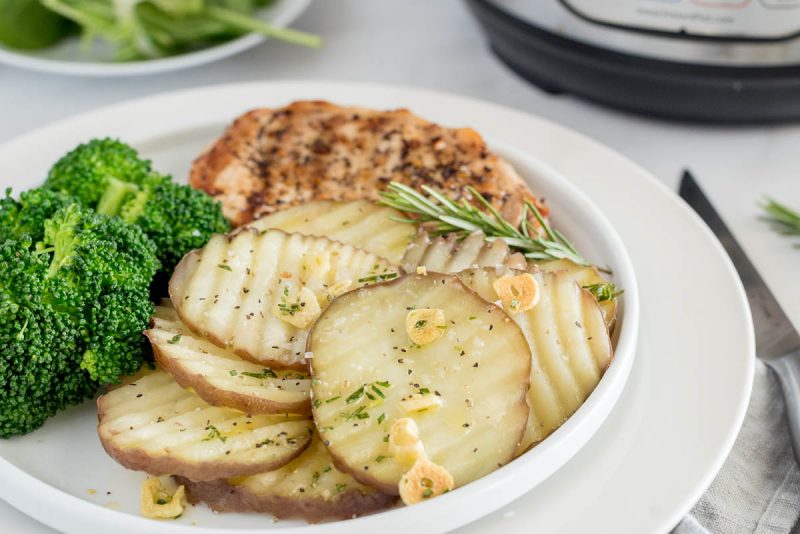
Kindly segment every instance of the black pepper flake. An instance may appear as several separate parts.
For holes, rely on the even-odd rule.
[[[489,331],[493,330],[493,326],[491,323],[489,326]]]
[[[141,393],[140,393],[136,395],[136,398],[140,398],[144,395]]]
[[[478,361],[477,363],[476,361],[473,365],[474,369],[475,368],[479,367]]]

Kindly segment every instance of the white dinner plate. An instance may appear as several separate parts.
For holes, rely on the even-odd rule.
[[[90,47],[85,47],[78,36],[69,37],[51,47],[38,50],[21,50],[0,46],[0,62],[12,66],[25,69],[58,74],[100,77],[143,75],[178,70],[213,62],[237,54],[253,47],[268,38],[259,34],[251,33],[214,46],[182,54],[162,58],[118,63],[114,61],[114,51],[112,47],[102,42],[96,42]],[[279,28],[287,27],[304,12],[312,0],[275,0],[274,4],[257,12],[257,17]]]
[[[569,422],[538,448],[486,478],[422,505],[314,528],[324,531],[436,532],[457,527],[483,516],[543,480],[533,491],[469,528],[479,533],[500,528],[549,532],[651,532],[671,527],[702,493],[729,451],[742,420],[752,384],[753,334],[744,294],[731,265],[708,229],[676,198],[642,170],[594,142],[545,121],[508,109],[455,96],[381,86],[334,83],[265,83],[208,88],[150,98],[87,114],[27,135],[0,149],[0,173],[5,183],[38,184],[51,161],[79,139],[108,134],[123,136],[154,159],[156,167],[184,176],[196,151],[220,133],[222,126],[245,108],[278,104],[301,98],[325,98],[336,102],[381,108],[405,106],[425,117],[449,125],[469,125],[480,131],[550,196],[557,213],[556,220],[577,242],[613,265],[629,290],[618,350],[623,353],[636,317],[636,287],[611,232],[604,229],[603,220],[564,183],[573,183],[602,208],[626,244],[638,278],[642,303],[640,342],[631,377],[609,419],[585,447],[552,476],[544,480],[589,438],[613,403],[627,372],[624,354],[612,366],[595,393]],[[53,527],[84,532],[112,528],[118,532],[147,530],[199,532],[207,525],[233,532],[272,525],[263,515],[214,515],[195,507],[178,522],[146,523],[134,513],[140,475],[123,470],[102,454],[92,431],[91,408],[81,407],[60,415],[32,436],[0,443],[0,496]],[[574,224],[582,224],[594,243],[575,233]],[[582,213],[562,213],[558,206],[585,207]],[[298,523],[282,522],[274,526],[293,531]],[[50,439],[57,436],[68,440],[58,449]]]

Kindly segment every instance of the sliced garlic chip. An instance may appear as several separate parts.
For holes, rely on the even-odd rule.
[[[402,418],[395,421],[392,426],[389,433],[389,454],[397,461],[408,466],[413,465],[418,459],[427,457],[424,448],[420,439],[418,427],[413,419],[409,418]]]
[[[318,318],[321,313],[321,308],[316,296],[309,288],[304,287],[293,297],[290,289],[286,286],[282,297],[273,309],[273,314],[280,319],[298,328],[304,329],[309,327]]]
[[[406,330],[412,342],[420,346],[428,344],[438,339],[444,332],[447,327],[444,310],[437,308],[421,308],[410,310],[406,317]]]
[[[443,467],[432,462],[426,458],[420,458],[415,463],[413,467],[403,475],[399,483],[399,491],[402,501],[407,505],[415,504],[450,491],[454,488],[454,480],[450,473]]]
[[[540,296],[540,291],[536,279],[529,273],[524,273],[514,276],[505,275],[494,281],[493,287],[501,301],[506,312],[513,314],[529,310],[535,307],[539,300]]]
[[[174,519],[182,515],[186,504],[186,500],[185,489],[183,485],[179,486],[175,492],[171,493],[162,483],[158,478],[148,477],[143,483],[141,488],[140,505],[140,512],[142,516],[153,519]]]

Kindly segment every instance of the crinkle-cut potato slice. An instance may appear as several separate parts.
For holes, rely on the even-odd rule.
[[[199,481],[247,475],[281,467],[301,454],[311,441],[313,424],[307,417],[287,415],[249,415],[237,410],[211,406],[191,391],[183,388],[167,373],[158,371],[142,376],[103,395],[98,400],[98,432],[102,445],[110,456],[127,468],[144,471],[156,476],[175,474]]]
[[[275,368],[306,369],[305,347],[308,330],[320,311],[338,294],[352,288],[397,276],[395,268],[386,260],[360,249],[325,238],[291,234],[276,229],[261,231],[246,227],[228,236],[218,235],[211,238],[204,248],[188,253],[175,269],[169,285],[171,299],[181,320],[194,332],[251,361]]]
[[[437,274],[408,274],[396,280],[350,292],[334,300],[318,320],[309,337],[309,349],[312,353],[312,407],[317,428],[338,466],[350,472],[355,478],[384,492],[398,495],[398,484],[403,473],[412,467],[405,459],[392,457],[388,435],[393,423],[401,418],[413,418],[429,460],[447,469],[458,487],[481,477],[513,459],[528,420],[527,394],[530,374],[530,351],[521,330],[502,309],[484,300],[463,285],[456,276]],[[414,309],[443,310],[445,321],[441,337],[423,345],[412,345],[406,327],[407,314]]]
[[[178,477],[178,483],[186,486],[191,503],[204,502],[217,512],[253,512],[268,513],[280,519],[302,518],[312,523],[336,519],[346,519],[383,509],[395,503],[397,499],[360,483],[351,476],[338,470],[319,437],[315,435],[311,445],[301,456],[279,469],[245,477],[198,483]]]
[[[505,241],[501,240],[487,241],[483,233],[478,231],[460,240],[456,234],[431,238],[426,232],[420,232],[414,241],[408,245],[400,264],[405,272],[414,272],[419,267],[425,267],[429,272],[452,273],[471,268],[484,267],[507,267],[524,269],[526,265],[525,257],[518,253],[512,253]]]
[[[151,343],[155,358],[161,369],[172,375],[179,385],[190,389],[211,405],[238,409],[249,414],[272,413],[289,413],[310,415],[310,379],[307,374],[292,370],[275,370],[244,360],[235,354],[193,334],[180,320],[171,304],[157,306],[151,321],[151,328],[145,332]]]
[[[547,272],[562,271],[568,272],[575,280],[582,287],[598,284],[605,284],[610,282],[604,278],[595,266],[587,266],[579,265],[567,259],[561,259],[559,260],[545,261],[536,263],[536,266]],[[617,301],[615,297],[614,299],[604,300],[599,303],[606,324],[610,332],[613,332],[616,320]]]
[[[417,230],[414,225],[396,220],[403,217],[402,213],[394,209],[365,200],[353,201],[314,201],[287,208],[256,220],[246,225],[261,230],[276,228],[287,232],[324,237],[360,248],[386,259],[393,263],[399,263],[407,246],[415,236]]]
[[[579,286],[572,273],[567,271],[545,272],[534,268],[531,273],[537,281],[540,297],[536,306],[526,312],[512,313],[511,316],[521,328],[530,346],[532,355],[531,386],[528,395],[530,414],[526,432],[519,451],[523,452],[549,435],[577,410],[594,389],[612,360],[612,348],[608,332],[600,308],[591,293]],[[493,284],[502,274],[493,269],[475,269],[458,273],[461,280],[485,299],[495,301],[497,297]],[[509,270],[508,275],[519,274]]]

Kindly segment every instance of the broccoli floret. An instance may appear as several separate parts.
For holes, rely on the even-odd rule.
[[[95,208],[109,187],[109,181],[113,178],[135,185],[139,185],[148,179],[152,173],[150,162],[141,159],[136,151],[128,145],[117,140],[105,138],[93,140],[79,146],[58,160],[49,172],[45,186],[49,189],[58,191],[73,197],[85,206]]]
[[[39,188],[21,193],[18,200],[11,198],[11,190],[7,188],[5,198],[0,199],[0,235],[4,238],[16,238],[26,234],[36,241],[43,239],[45,221],[49,218],[59,209],[76,202],[72,198],[58,192]],[[25,216],[20,216],[23,211]]]
[[[92,395],[99,385],[117,382],[121,376],[137,371],[147,354],[142,334],[153,311],[149,298],[149,284],[158,268],[154,244],[138,227],[129,225],[118,218],[101,215],[74,203],[58,209],[43,222],[42,238],[36,242],[26,233],[0,243],[0,438],[30,432],[55,413]],[[39,212],[18,204],[14,213],[24,224],[28,216],[35,217]]]
[[[26,237],[19,241],[8,240],[0,245],[0,437],[4,438],[29,432],[42,425],[47,418],[68,406],[79,403],[93,394],[97,386],[88,373],[80,369],[81,350],[79,321],[73,316],[54,309],[45,302],[46,273],[50,265],[45,255],[37,254],[33,249],[31,240]]]
[[[140,226],[156,245],[158,258],[162,265],[162,274],[169,275],[179,260],[188,252],[205,244],[212,234],[228,232],[231,228],[223,215],[220,204],[205,193],[185,185],[174,183],[170,177],[152,171],[149,161],[141,159],[135,150],[120,141],[103,139],[91,141],[78,147],[54,165],[44,187],[74,196],[78,201],[102,214],[120,217],[126,222]]]
[[[138,227],[126,224],[119,219],[97,214],[74,204],[57,212],[46,222],[44,240],[36,245],[38,253],[49,253],[52,257],[46,273],[48,302],[53,306],[80,316],[85,329],[82,341],[86,344],[80,365],[99,383],[115,382],[121,375],[134,373],[141,366],[143,341],[141,334],[154,310],[149,300],[149,285],[158,267],[154,244]]]

